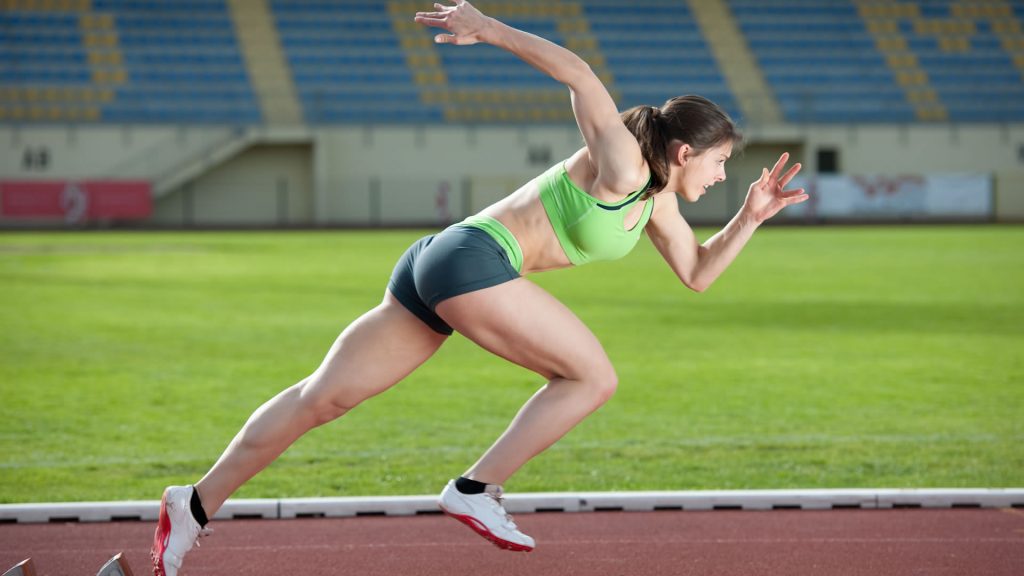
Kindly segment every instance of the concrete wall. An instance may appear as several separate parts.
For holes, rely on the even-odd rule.
[[[488,128],[438,127],[417,129],[385,127],[325,130],[318,132],[315,139],[320,223],[346,224],[385,221],[431,224],[464,217],[467,207],[477,210],[508,193],[559,160],[568,156],[583,144],[577,128],[567,126],[551,128]],[[450,217],[443,217],[444,204]]]
[[[58,179],[115,178],[153,178],[173,169],[177,165],[232,137],[236,132],[235,128],[215,127],[82,126],[56,126],[22,127],[0,125],[0,179],[54,178]],[[46,156],[45,166],[38,161],[43,150]]]
[[[167,194],[156,202],[152,223],[164,226],[203,226],[208,225],[247,226],[277,225],[282,226],[307,226],[313,224],[312,148],[308,145],[294,144],[268,144],[254,146],[243,153]]]
[[[510,192],[583,144],[575,125],[543,127],[389,126],[318,128],[280,144],[271,130],[259,143],[158,199],[153,223],[164,225],[442,225],[462,218]],[[738,208],[750,182],[784,150],[805,165],[805,173],[814,174],[818,148],[836,148],[842,173],[895,175],[940,172],[975,171],[994,174],[999,219],[1024,220],[1024,126],[915,126],[766,126],[748,132],[748,149],[727,164],[728,180],[695,205],[684,205],[684,214],[694,223],[723,222]],[[71,179],[103,176],[157,178],[189,158],[205,154],[232,136],[232,129],[135,127],[21,128],[0,125],[0,179],[33,178]],[[46,166],[26,162],[26,157],[43,148],[47,150]]]
[[[1001,221],[1024,222],[1024,169],[1015,171],[999,171],[995,173],[996,195],[996,207],[997,219]]]

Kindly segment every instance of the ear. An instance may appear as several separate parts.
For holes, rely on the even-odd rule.
[[[681,143],[676,153],[676,159],[681,166],[684,166],[695,157],[695,151],[687,143]]]
[[[687,144],[677,141],[670,144],[669,155],[670,159],[676,164],[680,166],[685,166],[688,161],[692,160],[695,154],[693,149]]]

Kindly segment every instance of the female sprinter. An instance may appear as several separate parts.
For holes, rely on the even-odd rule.
[[[363,401],[391,387],[432,356],[454,330],[497,355],[540,374],[548,381],[523,407],[500,438],[462,476],[446,485],[439,498],[440,508],[504,549],[530,551],[534,540],[520,531],[502,507],[500,485],[534,456],[546,449],[611,397],[617,386],[616,373],[597,338],[567,307],[525,277],[531,273],[621,257],[630,252],[643,230],[685,286],[702,292],[728,267],[760,224],[787,206],[808,199],[802,190],[783,190],[801,166],[785,169],[787,154],[750,186],[743,207],[724,229],[701,246],[680,214],[678,199],[694,202],[725,176],[724,166],[740,136],[730,119],[711,101],[693,96],[673,98],[660,108],[644,106],[620,114],[608,92],[586,63],[570,51],[483,15],[468,2],[460,0],[453,6],[434,4],[435,11],[416,13],[415,22],[445,30],[434,41],[459,46],[483,42],[505,49],[568,87],[585,146],[506,198],[461,223],[415,242],[399,260],[381,303],[344,329],[317,370],[258,408],[212,468],[196,485],[166,488],[152,552],[156,573],[174,575],[207,521],[236,489],[265,467],[308,430],[338,418]]]

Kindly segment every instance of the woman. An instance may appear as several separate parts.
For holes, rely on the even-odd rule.
[[[618,377],[598,340],[570,310],[524,276],[532,273],[625,256],[644,230],[680,280],[691,289],[702,292],[726,269],[759,225],[786,206],[807,200],[803,190],[783,191],[800,168],[799,163],[783,173],[787,154],[750,186],[743,208],[722,231],[700,246],[679,211],[677,197],[693,202],[726,177],[724,166],[740,136],[727,116],[711,102],[692,96],[671,99],[661,108],[640,106],[621,115],[604,86],[585,62],[568,50],[485,16],[462,0],[453,6],[434,5],[436,11],[417,13],[415,21],[448,31],[435,37],[437,43],[463,45],[484,42],[503,48],[566,85],[586,146],[511,195],[463,222],[417,242],[400,258],[381,304],[345,328],[315,373],[279,394],[256,411],[211,470],[194,486],[170,487],[165,491],[153,549],[155,573],[174,575],[206,522],[238,487],[266,466],[306,431],[340,417],[364,400],[391,387],[429,358],[454,330],[497,355],[540,374],[549,381],[524,406],[501,437],[461,477],[445,486],[439,501],[441,508],[502,548],[529,551],[535,542],[517,528],[502,506],[500,485],[526,462],[555,442],[614,394]]]

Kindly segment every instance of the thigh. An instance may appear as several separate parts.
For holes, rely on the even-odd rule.
[[[606,372],[612,370],[610,361],[596,337],[574,313],[546,291],[525,278],[519,278],[498,285],[460,295],[440,302],[435,311],[453,328],[487,350],[550,379],[555,377],[578,379],[594,371]]]
[[[338,337],[319,367],[308,380],[306,389],[309,394],[329,397],[336,403],[352,406],[391,387],[427,360],[446,340],[448,336],[436,332],[409,311],[388,291],[381,303],[348,326]]]

